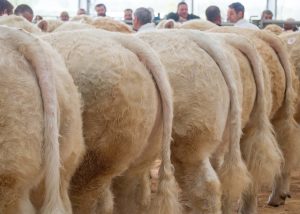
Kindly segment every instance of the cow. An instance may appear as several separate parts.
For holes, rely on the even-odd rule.
[[[158,23],[157,28],[158,29],[163,29],[165,28],[170,29],[174,28],[189,29],[195,29],[203,31],[211,29],[215,27],[217,27],[217,25],[209,21],[198,19],[189,20],[185,22],[181,23],[173,21],[175,20],[170,19],[168,20],[163,20]]]
[[[300,61],[297,53],[300,48],[299,43],[299,33],[297,32],[293,32],[295,33],[288,33],[280,35],[280,37],[283,41],[288,51],[290,59],[294,67],[296,76],[297,78],[296,77],[297,82],[299,82],[300,76]],[[299,104],[300,98],[299,100],[300,92],[300,88],[299,87],[294,89],[297,90],[298,99],[297,100],[296,113],[295,118],[298,123],[300,123],[300,102]],[[295,84],[294,82],[293,86],[297,86],[296,82]]]
[[[115,212],[132,213],[142,213],[146,212],[166,214],[180,213],[180,206],[178,202],[178,192],[170,159],[170,146],[173,110],[171,90],[167,76],[156,54],[143,42],[129,35],[118,33],[113,33],[101,30],[83,30],[68,32],[59,32],[43,36],[43,39],[50,43],[64,58],[67,66],[82,96],[84,102],[83,117],[83,129],[87,152],[79,168],[71,180],[70,195],[74,213],[111,213]],[[160,173],[159,191],[151,203],[150,186],[142,186],[142,183],[149,180],[149,169],[161,153],[162,162]],[[125,186],[129,192],[123,198],[123,202],[116,203],[113,210],[113,193],[111,189],[111,184],[124,175],[131,175],[126,182]],[[124,210],[118,210],[119,203],[127,203]],[[138,185],[144,187],[139,189]]]
[[[30,34],[18,29],[0,26],[1,58],[1,77],[0,122],[1,126],[0,137],[0,213],[40,213],[53,214],[58,213],[63,214],[72,212],[68,195],[68,188],[70,180],[83,156],[84,148],[82,129],[80,96],[70,75],[67,71],[64,62],[57,52],[42,40]],[[44,190],[39,196],[40,204],[39,208],[31,202],[30,195],[39,186],[43,186]]]
[[[286,164],[284,168],[281,176],[276,183],[273,190],[270,200],[270,205],[277,206],[284,204],[286,197],[291,197],[290,192],[290,179],[291,173],[294,169],[298,167],[299,165],[300,144],[295,142],[294,144],[288,143],[281,145],[285,155]],[[299,38],[300,40],[299,33],[284,33],[279,36],[284,42],[290,58],[292,64],[295,70],[295,74],[292,72],[293,78],[293,85],[294,89],[297,93],[297,101],[295,109],[296,113],[295,114],[295,119],[299,125],[300,121],[300,104],[299,100],[300,92],[299,84],[300,64],[299,56],[298,55],[300,47]]]
[[[0,19],[0,25],[4,25],[12,27],[19,28],[23,29],[31,33],[38,34],[36,35],[42,34],[42,31],[35,25],[31,23],[23,17],[22,16],[10,15],[8,16],[1,16]]]
[[[238,197],[249,181],[248,172],[241,158],[239,144],[241,135],[241,107],[240,102],[243,96],[241,88],[238,62],[234,58],[229,51],[224,51],[222,41],[215,41],[197,31],[179,30],[161,30],[153,32],[138,33],[137,37],[148,43],[158,54],[168,73],[174,93],[174,113],[173,136],[174,142],[171,146],[172,162],[175,167],[175,175],[181,189],[186,211],[193,213],[221,213],[221,196],[230,203]],[[225,153],[223,164],[215,171],[212,166],[209,159],[219,147],[224,147]],[[228,209],[223,206],[223,210]]]
[[[94,27],[110,31],[117,32],[127,33],[131,33],[133,32],[132,28],[128,25],[120,21],[114,20],[112,18],[104,17],[97,17],[99,18],[95,18],[92,22],[91,25],[95,26]]]
[[[195,20],[190,20],[183,23],[182,24],[180,27],[180,28],[185,29],[195,29],[203,31],[211,29],[215,27],[217,27],[217,25],[209,21],[198,19],[193,19]]]
[[[270,24],[268,25],[263,29],[271,32],[272,32],[277,35],[281,35],[279,34],[283,33],[283,29],[279,26],[275,24]]]
[[[83,15],[85,14],[81,15],[77,15],[71,18],[71,21],[79,22],[81,23],[92,24],[93,20],[93,18],[87,15]]]
[[[248,39],[253,41],[259,53],[263,60],[265,69],[271,78],[272,106],[269,116],[274,128],[276,134],[276,138],[284,157],[284,162],[280,176],[276,176],[272,194],[269,199],[268,204],[270,205],[277,206],[282,203],[288,195],[288,192],[282,192],[278,191],[280,185],[284,176],[285,169],[289,169],[291,164],[288,157],[297,155],[298,150],[291,149],[297,146],[300,138],[299,133],[299,127],[294,118],[295,110],[296,93],[293,87],[293,72],[288,58],[287,51],[280,40],[275,34],[264,31],[260,31],[230,27],[225,27],[221,28],[215,28],[211,31],[218,32],[228,32],[246,36]],[[256,204],[255,195],[257,191],[255,188],[250,188],[243,196],[243,205],[241,209],[241,213],[255,212],[256,208]],[[265,173],[261,173],[253,176],[253,179],[258,183],[263,183],[265,179]],[[243,149],[245,155],[249,154],[250,150]]]
[[[53,32],[66,31],[82,29],[94,29],[96,28],[92,25],[91,25],[84,23],[72,21],[73,22],[66,22],[61,25],[54,30]]]
[[[228,35],[224,41],[217,35],[192,31],[182,31],[193,39],[185,39],[198,41],[199,46],[219,46],[226,50],[226,54],[235,53],[228,59],[222,59],[223,63],[233,63],[230,61],[235,61],[240,65],[235,65],[236,69],[231,68],[235,74],[238,87],[238,91],[242,105],[242,121],[241,128],[244,128],[244,134],[241,140],[241,145],[246,144],[255,151],[254,156],[248,157],[246,161],[250,172],[260,173],[264,171],[266,177],[271,178],[279,172],[282,158],[273,135],[272,127],[268,118],[267,106],[266,100],[264,100],[265,87],[261,73],[261,66],[255,50],[248,40],[234,35]],[[171,82],[174,92],[175,100],[174,105],[175,109],[175,118],[173,127],[179,126],[180,123],[184,127],[182,120],[176,120],[176,115],[181,115],[183,108],[177,109],[177,106],[182,106],[176,100],[185,100],[185,105],[190,106],[190,102],[182,98],[178,99],[183,95],[177,91],[184,91],[177,89],[179,80],[183,76],[185,71],[189,69],[194,70],[194,66],[189,67],[186,63],[196,59],[200,61],[201,57],[195,55],[190,53],[190,49],[188,43],[183,43],[184,39],[179,36],[175,31],[144,33],[140,34],[144,41],[147,41],[159,54],[170,76]],[[220,174],[223,191],[223,213],[232,213],[232,199],[238,197],[243,188],[237,186],[238,182],[234,184],[230,182],[238,180],[223,172],[217,169],[219,176]],[[173,160],[179,162],[183,166],[184,157],[179,156],[180,152],[184,154],[186,144],[177,135],[173,128],[173,132],[174,143],[172,149]],[[198,197],[196,189],[191,186],[192,189],[181,187],[186,193],[188,200]],[[217,160],[225,146],[223,142],[216,151],[205,151],[208,158],[214,153],[217,153]],[[195,139],[191,143],[194,149],[204,147],[204,143]],[[161,45],[162,41],[168,46],[173,47],[175,53],[169,53],[165,47]],[[174,163],[177,177],[184,177],[185,172],[178,172],[176,167],[180,164]],[[202,99],[206,96],[205,93],[198,92],[199,98],[196,95],[193,99]],[[179,70],[178,66],[182,63],[181,71],[183,74],[176,74],[172,70]],[[199,153],[189,154],[190,158],[193,156],[198,158],[205,153]],[[196,126],[195,130],[199,129],[197,133],[198,137],[209,133],[201,133],[201,129]],[[270,161],[274,165],[266,164],[261,164],[262,160]],[[186,108],[190,115],[196,115],[193,110]],[[203,122],[206,115],[202,118],[198,118],[199,125]],[[204,66],[209,63],[204,60],[200,62]],[[225,182],[222,176],[233,180]],[[192,84],[186,83],[185,88],[190,88]],[[178,39],[173,39],[169,34],[174,34]],[[182,144],[181,148],[177,151],[176,145]],[[202,202],[194,202],[193,207],[195,207]],[[197,211],[203,213],[210,212],[206,210]],[[250,59],[242,59],[244,54]],[[222,63],[216,60],[216,61],[221,68]],[[185,55],[189,56],[192,59],[185,59]],[[171,67],[171,60],[175,67]],[[190,138],[197,134],[190,134]],[[179,51],[184,57],[180,57]],[[250,70],[252,65],[254,71]],[[192,87],[190,90],[197,90]],[[195,117],[191,121],[197,120]],[[218,211],[209,211],[213,213]],[[241,76],[242,80],[237,77]],[[213,198],[212,197],[205,195],[209,198]],[[208,38],[206,42],[204,38]],[[228,46],[228,42],[232,47]],[[201,36],[204,39],[200,40]],[[243,53],[238,53],[239,50]],[[199,188],[198,192],[202,191]],[[209,90],[216,90],[212,88]]]
[[[157,24],[156,28],[159,29],[165,29],[165,28],[167,29],[180,28],[180,27],[182,24],[178,22],[176,22],[172,19],[168,19],[170,20],[162,20]]]
[[[53,20],[49,19],[51,20],[42,20],[37,23],[37,25],[41,27],[42,31],[45,32],[51,33],[52,32],[65,22],[61,21],[62,20]]]

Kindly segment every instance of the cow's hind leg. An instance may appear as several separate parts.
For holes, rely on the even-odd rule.
[[[76,188],[73,188],[71,192],[71,197],[70,197],[72,202],[73,212],[75,214],[89,213],[90,214],[112,214],[113,212],[113,199],[112,194],[110,189],[110,185],[109,178],[97,178],[90,182],[88,185],[84,186],[84,190],[76,190]],[[75,196],[74,191],[78,191]]]
[[[24,191],[21,197],[20,201],[19,205],[20,203],[20,208],[23,212],[24,213],[28,214],[32,214],[36,213],[36,211],[34,207],[33,206],[33,205],[30,200],[30,190],[28,189]]]
[[[65,139],[63,137],[62,141],[65,145],[72,145],[73,143],[73,149],[71,146],[69,147],[63,148],[71,153],[66,157],[62,157],[62,167],[60,172],[61,176],[61,194],[62,198],[65,208],[66,212],[70,214],[72,213],[72,207],[69,196],[69,188],[72,176],[73,176],[75,172],[77,167],[79,166],[79,162],[83,159],[82,157],[84,153],[84,145],[83,141],[82,136],[80,136],[81,132],[78,132],[78,137],[74,134],[75,130],[72,131],[74,137],[74,135],[77,137],[72,142],[70,137]]]
[[[75,177],[76,179],[76,185],[74,185],[74,176],[71,183],[70,198],[72,202],[73,214],[89,213],[94,214],[98,213],[105,214],[113,214],[113,199],[110,187],[112,176],[110,175],[105,175],[97,176],[89,180],[85,180],[84,174],[84,170],[78,170]],[[81,168],[86,166],[83,165]]]
[[[248,186],[248,187],[242,194],[241,202],[239,212],[241,214],[256,214],[257,212],[257,194],[258,190],[252,184]]]
[[[17,180],[14,176],[6,175],[0,175],[0,213],[17,213],[18,210],[17,205],[17,200],[18,196],[16,191],[17,185]]]
[[[216,174],[211,165],[208,157],[204,159],[193,162],[186,162],[183,160],[178,160],[174,157],[172,158],[175,169],[175,175],[180,187],[182,191],[182,197],[183,203],[187,213],[210,214],[214,214],[221,213],[221,194],[220,183],[218,178]],[[188,157],[192,154],[187,154]],[[199,154],[196,156],[200,157]]]
[[[274,206],[279,206],[285,203],[286,198],[290,197],[289,187],[290,185],[290,179],[291,173],[298,165],[300,160],[299,156],[300,152],[300,129],[299,125],[295,122],[293,118],[280,118],[280,117],[272,121],[275,129],[276,133],[277,140],[282,151],[284,158],[284,163],[282,169],[281,174],[275,178],[275,182],[273,186],[273,190],[268,202],[269,205]]]
[[[128,171],[126,174],[114,179],[114,185],[115,207],[114,214],[125,214],[129,213],[134,214],[139,214],[146,213],[149,209],[151,201],[151,192],[150,185],[151,187],[150,174],[150,168],[146,168],[142,170],[137,172]]]
[[[34,214],[35,210],[32,205],[29,199],[29,191],[28,187],[31,185],[24,185],[24,182],[20,181],[23,179],[18,179],[22,176],[5,175],[1,174],[3,175],[0,175],[0,213],[11,214],[19,213]],[[26,189],[23,188],[26,187]]]

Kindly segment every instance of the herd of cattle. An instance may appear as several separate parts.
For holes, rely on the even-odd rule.
[[[19,17],[9,16],[0,18],[1,67],[0,92],[0,213],[9,214],[21,213],[62,214],[78,213],[129,214],[151,213],[158,214],[200,213],[204,214],[235,213],[238,202],[238,212],[242,214],[257,213],[257,195],[263,185],[273,189],[268,204],[274,206],[282,205],[290,195],[289,182],[291,173],[300,162],[300,90],[299,86],[300,64],[300,33],[276,34],[266,30],[251,30],[232,27],[219,27],[201,20],[189,21],[182,25],[170,22],[159,23],[158,28],[174,28],[146,32],[132,33],[129,27],[120,22],[105,18],[93,20],[85,16],[77,17],[71,22],[63,24],[57,21],[49,21],[43,31]],[[155,195],[151,194],[151,180],[149,173],[156,159],[161,159],[158,190]]]

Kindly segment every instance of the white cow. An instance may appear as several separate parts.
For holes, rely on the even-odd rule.
[[[53,32],[66,31],[74,30],[87,29],[94,29],[96,28],[92,25],[84,23],[72,21],[73,22],[65,22],[56,28]]]
[[[156,54],[144,43],[136,38],[118,33],[113,33],[101,30],[83,30],[79,31],[53,33],[42,38],[47,41],[61,53],[72,76],[82,95],[84,101],[83,122],[83,128],[85,140],[87,147],[87,152],[81,165],[72,180],[70,192],[74,213],[110,213],[114,212],[131,213],[141,213],[148,212],[164,214],[175,214],[181,212],[177,197],[177,189],[170,160],[170,146],[173,110],[172,105],[171,90],[167,76]],[[150,187],[136,188],[149,180],[149,171],[153,162],[161,153],[162,163],[160,174],[160,181],[158,193],[150,205],[151,194]],[[117,202],[113,211],[113,194],[111,190],[111,184],[115,177],[129,175],[125,184],[127,191],[122,200]],[[119,205],[127,204],[122,211],[118,209]]]
[[[133,29],[128,25],[123,22],[115,20],[111,18],[107,17],[97,17],[92,21],[91,25],[97,28],[98,28],[110,31],[117,32],[128,33],[132,33],[133,31]]]
[[[290,179],[291,173],[295,168],[299,167],[300,155],[300,143],[296,142],[292,143],[283,143],[281,146],[285,156],[285,161],[286,163],[281,176],[277,181],[276,186],[274,186],[272,194],[269,203],[274,206],[276,206],[284,204],[287,197],[291,197],[290,192]],[[300,42],[300,37],[298,32],[293,33],[285,33],[280,35],[280,37],[284,42],[290,57],[291,62],[296,70],[295,71],[295,75],[293,72],[293,85],[294,89],[297,93],[297,101],[295,109],[296,114],[295,115],[295,119],[299,125],[300,121],[300,89],[299,85],[300,69],[300,62],[299,58]],[[296,134],[295,138],[297,137],[298,137]],[[289,140],[291,138],[286,138]]]
[[[0,213],[35,213],[36,209],[40,213],[63,214],[72,212],[68,195],[68,188],[71,176],[73,175],[84,150],[79,96],[72,79],[59,55],[46,43],[24,31],[0,26],[1,55],[0,106],[0,153]],[[30,192],[40,185],[44,187],[44,192],[39,195],[40,205],[34,208],[29,198]]]
[[[170,29],[174,28],[187,29],[195,29],[200,30],[202,31],[211,29],[215,27],[217,27],[217,25],[209,21],[204,20],[200,19],[196,19],[190,20],[187,21],[182,23],[176,22],[174,20],[170,19],[168,20],[163,20],[158,23],[157,28],[158,29],[162,29],[166,28]]]
[[[243,97],[241,87],[238,63],[232,54],[223,47],[224,45],[221,41],[213,40],[208,36],[197,31],[177,30],[161,30],[154,32],[138,33],[137,37],[148,43],[158,54],[168,73],[174,93],[174,121],[173,128],[172,161],[175,167],[175,175],[182,191],[183,202],[187,212],[196,213],[221,213],[221,195],[223,195],[225,203],[230,203],[238,197],[248,182],[248,175],[246,167],[241,159],[239,146],[241,130],[241,107],[240,102]],[[222,151],[225,156],[223,163],[217,170],[222,186],[216,173],[212,167],[209,159],[219,147],[226,148]]]
[[[293,72],[288,58],[287,51],[280,40],[275,34],[264,31],[258,31],[229,27],[224,27],[222,28],[216,28],[212,31],[221,32],[230,32],[245,36],[249,39],[253,41],[263,61],[266,72],[264,76],[269,75],[271,79],[271,85],[272,99],[268,99],[272,103],[269,117],[274,127],[278,144],[283,153],[285,162],[282,171],[281,176],[276,176],[274,188],[272,195],[269,200],[269,205],[279,205],[286,197],[288,193],[280,193],[276,190],[282,181],[285,169],[290,168],[290,163],[288,156],[291,155],[286,151],[299,146],[300,132],[299,127],[294,119],[296,95],[293,85]],[[241,209],[241,213],[255,212],[256,208],[256,202],[255,195],[257,191],[255,187],[250,189],[244,194],[243,201],[243,206]],[[253,176],[253,178],[258,183],[264,183],[265,177],[265,173],[262,172]],[[248,154],[249,156],[251,151],[246,148],[244,150],[244,155]],[[298,149],[293,150],[297,153]]]
[[[31,23],[23,17],[22,16],[10,15],[8,16],[0,16],[0,25],[3,25],[11,27],[20,28],[25,30],[25,31],[39,35],[40,34],[42,34],[42,31],[35,25]]]

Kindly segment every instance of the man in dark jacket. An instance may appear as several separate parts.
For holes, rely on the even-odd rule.
[[[187,6],[186,2],[179,2],[177,6],[177,13],[172,12],[167,15],[166,18],[167,19],[172,19],[177,22],[184,22],[188,20],[194,19],[198,19],[201,17],[192,14],[188,14],[188,4]]]
[[[5,0],[0,0],[0,16],[5,15],[11,15],[13,12],[13,8],[14,8],[12,4],[9,1]]]

